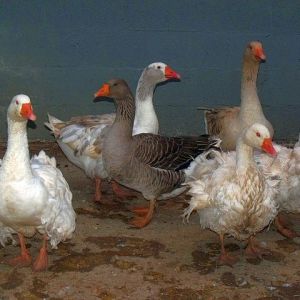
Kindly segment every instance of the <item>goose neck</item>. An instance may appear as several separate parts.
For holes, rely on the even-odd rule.
[[[114,123],[113,126],[116,127],[124,133],[122,134],[127,134],[131,136],[132,134],[133,125],[135,113],[135,105],[134,100],[132,95],[127,95],[122,99],[115,99],[116,111],[116,118]]]
[[[237,142],[236,150],[237,154],[237,172],[240,176],[241,175],[245,174],[248,168],[254,164],[253,153],[253,148],[245,143],[243,139],[243,137],[240,137]]]
[[[136,91],[136,104],[143,104],[141,103],[148,100],[152,101],[153,95],[155,88],[156,84],[151,82],[150,80],[147,80],[147,77],[145,71],[144,71],[139,79]]]
[[[140,78],[136,93],[136,99],[135,103],[136,107],[134,123],[133,131],[133,135],[141,133],[152,133],[157,134],[159,129],[159,125],[158,120],[153,103],[153,97],[155,85],[150,84],[143,80],[141,80],[145,78]]]
[[[1,172],[7,174],[5,179],[9,179],[11,176],[15,178],[33,177],[30,165],[30,161],[28,145],[27,132],[27,121],[20,122],[16,122],[12,120],[8,117],[8,136],[7,149],[5,154],[3,158],[3,163],[1,168]]]
[[[262,113],[262,108],[257,93],[257,80],[259,68],[259,62],[247,59],[244,59],[242,74],[241,89],[241,115],[249,113],[249,111],[253,111],[257,113]]]

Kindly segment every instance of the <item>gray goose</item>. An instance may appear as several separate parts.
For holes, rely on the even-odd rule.
[[[145,208],[138,208],[134,210],[137,215],[130,223],[139,228],[146,226],[151,221],[154,211],[155,203],[159,196],[171,192],[185,181],[185,174],[182,169],[186,167],[187,163],[193,160],[194,157],[217,144],[218,140],[211,140],[207,134],[196,138],[168,137],[152,134],[139,134],[132,137],[132,132],[135,113],[135,103],[134,98],[126,82],[121,79],[113,79],[104,84],[99,91],[95,94],[95,101],[100,98],[105,97],[113,98],[116,106],[116,117],[114,123],[110,128],[103,145],[103,162],[109,176],[122,185],[141,192],[146,199],[151,201],[149,207]]]
[[[204,111],[206,130],[208,134],[217,136],[222,140],[221,149],[228,151],[235,150],[237,139],[244,129],[255,123],[259,123],[265,125],[270,132],[272,138],[274,131],[270,122],[265,118],[259,98],[257,94],[256,84],[260,63],[265,61],[266,57],[261,42],[257,41],[251,41],[246,47],[244,54],[243,61],[241,87],[241,107],[235,107],[205,108],[198,108]]]
[[[68,121],[62,121],[52,116],[48,115],[50,121],[45,124],[53,133],[59,146],[70,161],[85,172],[88,177],[94,179],[95,183],[95,192],[94,201],[103,204],[107,202],[102,196],[101,187],[102,180],[107,178],[107,172],[103,166],[102,157],[102,145],[108,128],[112,125],[115,118],[115,113],[110,114],[92,115],[73,117]],[[136,93],[136,114],[133,131],[133,134],[144,133],[158,133],[159,125],[153,104],[153,96],[155,88],[157,84],[171,79],[176,80],[180,80],[180,75],[169,66],[162,62],[156,62],[147,66],[143,71],[138,82]],[[116,182],[112,181],[112,188],[115,194],[120,198],[125,198],[133,195],[130,192],[120,188]]]

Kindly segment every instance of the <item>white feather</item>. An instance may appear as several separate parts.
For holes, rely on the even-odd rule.
[[[8,110],[8,147],[1,164],[0,173],[0,243],[3,244],[10,238],[12,233],[21,233],[27,236],[31,236],[37,231],[48,236],[52,247],[55,248],[58,243],[72,237],[75,227],[75,213],[72,206],[72,194],[68,185],[61,172],[56,166],[56,162],[55,158],[49,158],[42,150],[38,155],[34,155],[30,161],[28,150],[28,145],[26,127],[27,120],[22,118],[19,111],[24,103],[30,104],[30,100],[28,96],[22,95],[18,95],[13,98]]]
[[[265,174],[257,168],[254,162],[242,161],[238,164],[246,167],[238,169],[236,152],[221,153],[213,150],[208,153],[198,156],[186,173],[189,180],[187,184],[190,188],[188,194],[192,195],[189,206],[184,212],[183,216],[188,219],[193,210],[197,210],[200,218],[200,223],[203,228],[208,228],[220,234],[227,234],[242,240],[260,231],[270,223],[275,217],[278,211],[278,206],[274,199],[278,191],[279,180]]]

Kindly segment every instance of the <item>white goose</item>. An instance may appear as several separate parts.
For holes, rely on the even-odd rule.
[[[54,158],[50,158],[42,151],[30,160],[28,147],[27,132],[26,126],[28,120],[36,120],[29,97],[25,95],[17,95],[12,100],[9,106],[7,115],[8,127],[8,141],[6,153],[5,153],[0,170],[0,221],[6,228],[10,228],[10,232],[17,232],[19,237],[21,250],[21,256],[10,260],[7,262],[13,265],[25,266],[31,264],[31,256],[26,248],[24,236],[31,236],[38,232],[44,236],[43,243],[38,256],[33,265],[34,271],[40,271],[46,269],[48,265],[47,246],[47,239],[49,239],[52,247],[56,248],[58,243],[71,237],[75,227],[75,213],[72,206],[72,195],[68,185],[59,169],[56,168],[56,162]]]
[[[61,121],[49,115],[49,123],[44,123],[53,133],[60,147],[69,160],[84,171],[88,177],[95,179],[95,201],[105,203],[101,196],[101,179],[106,179],[108,175],[103,165],[102,156],[103,141],[107,131],[113,123],[115,118],[115,113],[110,114],[94,115],[70,118],[72,120],[65,122]],[[159,129],[158,121],[153,104],[153,95],[156,85],[161,82],[171,79],[180,79],[180,75],[173,70],[167,65],[160,62],[150,64],[143,71],[137,85],[135,104],[136,102],[136,114],[134,122],[133,135],[141,133],[150,133],[157,134]],[[112,187],[115,193],[120,197],[125,197],[129,194],[120,188],[116,182],[112,180]]]
[[[263,249],[254,244],[253,237],[273,220],[277,213],[277,205],[273,198],[278,190],[274,187],[278,185],[278,180],[273,180],[265,176],[258,168],[254,160],[253,153],[253,148],[261,149],[272,155],[277,154],[272,144],[269,130],[263,125],[256,123],[244,130],[238,139],[236,152],[220,153],[215,151],[215,158],[211,160],[206,159],[205,155],[199,156],[187,171],[187,175],[191,177],[191,181],[187,184],[191,187],[189,193],[192,197],[189,206],[184,212],[184,216],[188,218],[193,210],[197,210],[200,218],[200,223],[203,228],[208,228],[219,234],[221,245],[220,263],[232,265],[237,260],[225,251],[224,244],[224,235],[227,234],[241,240],[249,239],[249,243],[246,251],[249,254],[259,256],[263,253]]]
[[[271,158],[270,156],[263,154],[256,155],[256,160],[260,166],[262,166],[264,172],[268,173],[272,176],[276,176],[281,178],[278,195],[275,198],[279,206],[279,212],[294,213],[300,213],[300,135],[299,140],[292,149],[279,145],[275,145],[275,148],[278,154],[276,158]],[[287,228],[280,214],[275,218],[275,224],[279,232],[285,236],[291,238],[299,236],[299,234],[290,229]]]
[[[261,42],[257,41],[251,41],[246,47],[243,58],[241,85],[241,103],[240,107],[224,107],[208,109],[204,107],[205,115],[206,132],[211,135],[218,136],[222,141],[221,147],[223,150],[230,151],[235,150],[236,142],[241,132],[249,126],[255,123],[259,123],[265,125],[273,137],[273,128],[271,124],[266,118],[263,112],[259,97],[258,97],[256,84],[260,63],[266,60],[266,56]]]

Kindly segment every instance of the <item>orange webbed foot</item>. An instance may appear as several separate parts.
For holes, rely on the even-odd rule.
[[[5,261],[5,263],[6,263],[12,266],[22,267],[26,267],[30,265],[31,265],[32,259],[28,251],[25,254],[25,252],[19,256]]]
[[[129,223],[133,226],[137,228],[142,228],[149,224],[151,220],[151,217],[150,219],[145,217],[144,218],[142,217],[134,217]]]
[[[134,207],[130,208],[130,211],[134,213],[139,216],[146,216],[149,212],[149,207]]]
[[[275,219],[275,225],[279,233],[280,233],[284,236],[288,238],[294,239],[292,238],[300,237],[300,234],[295,231],[291,229],[287,228],[287,225],[283,218],[279,216],[278,215]]]
[[[271,253],[271,251],[258,245],[255,241],[254,243],[254,239],[252,236],[249,240],[249,242],[245,250],[246,255],[250,257],[258,258],[263,259],[261,258],[265,255],[270,255]]]
[[[32,267],[33,271],[37,271],[36,272],[47,270],[48,266],[48,262],[47,245],[47,237],[45,234],[43,241],[42,247],[40,249],[39,254],[34,263]]]
[[[41,250],[40,248],[40,252],[38,256],[34,262],[32,269],[37,272],[47,270],[48,266],[48,257],[47,250],[42,248]]]
[[[138,228],[140,228],[144,227],[149,224],[152,219],[154,211],[155,205],[155,200],[150,200],[150,204],[149,207],[139,207],[131,209],[139,216],[135,216],[130,222],[130,224]]]
[[[31,263],[32,259],[30,254],[26,247],[25,240],[23,234],[19,233],[18,232],[19,242],[20,240],[21,255],[17,257],[4,261],[6,263],[13,266],[24,267],[29,266]]]

